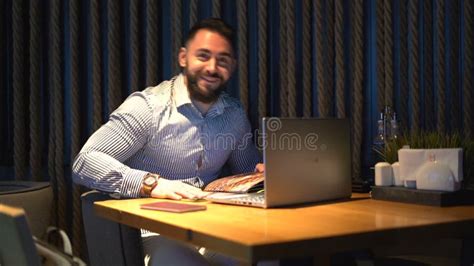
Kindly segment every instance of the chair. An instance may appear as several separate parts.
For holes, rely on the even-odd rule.
[[[0,205],[0,265],[40,265],[40,262],[38,254],[26,220],[25,214],[23,210],[5,205]]]
[[[26,219],[25,213],[23,209],[0,204],[0,265],[29,265],[38,266],[44,263],[48,265],[85,265],[81,260],[63,252],[48,244],[40,240],[35,239],[32,235]]]
[[[101,193],[97,191],[90,191],[85,193],[81,196],[82,204],[82,212],[89,263],[91,265],[144,265],[144,257],[142,244],[140,230],[124,225],[99,217],[95,213],[93,207],[95,201],[101,201],[111,199],[109,195]]]
[[[53,192],[49,182],[10,181],[0,181],[0,204],[3,204],[23,209],[26,213],[26,217],[31,233],[38,238],[44,238],[47,228],[50,224],[51,220],[51,214],[53,198]]]

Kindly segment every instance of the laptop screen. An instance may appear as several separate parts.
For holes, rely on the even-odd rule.
[[[265,193],[266,203],[269,207],[283,205],[328,200],[347,197],[351,196],[351,164],[350,141],[350,125],[348,119],[285,118],[265,117],[262,124],[263,128],[262,133],[265,169]]]

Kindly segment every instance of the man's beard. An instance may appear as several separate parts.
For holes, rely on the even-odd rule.
[[[194,75],[190,74],[188,70],[184,68],[184,73],[187,79],[187,88],[191,99],[196,100],[200,102],[207,103],[212,103],[216,101],[219,97],[221,93],[225,90],[225,83],[223,83],[218,87],[213,90],[211,89],[205,91],[198,87],[197,79],[203,74],[199,72]],[[217,73],[211,76],[219,78],[222,82],[223,78]]]

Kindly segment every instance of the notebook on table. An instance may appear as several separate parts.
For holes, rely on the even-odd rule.
[[[251,193],[228,193],[214,192],[205,197],[213,202],[266,208],[347,198],[351,197],[351,163],[350,140],[350,125],[348,119],[283,118],[264,117],[262,123],[261,136],[258,136],[262,141],[265,170],[263,177],[263,188]],[[251,172],[240,176],[252,176]]]

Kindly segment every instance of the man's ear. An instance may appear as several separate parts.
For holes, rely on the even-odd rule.
[[[179,51],[178,58],[180,67],[185,68],[186,66],[186,59],[187,51],[185,47],[181,47]]]

